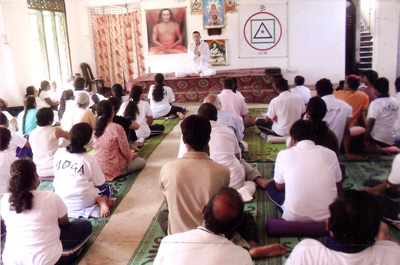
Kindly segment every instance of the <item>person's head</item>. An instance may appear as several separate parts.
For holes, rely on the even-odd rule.
[[[78,123],[73,126],[69,132],[69,140],[70,144],[66,148],[68,152],[73,153],[85,153],[86,151],[85,147],[89,142],[91,138],[93,130],[92,130],[91,126],[87,123]]]
[[[57,89],[57,85],[56,81],[51,81],[50,83],[51,87],[53,90],[54,91],[58,90]]]
[[[237,93],[236,92],[238,88],[238,83],[237,78],[233,77],[232,79],[233,83],[233,90],[232,88],[233,92]]]
[[[118,98],[113,96],[113,97],[108,98],[108,100],[112,103],[114,111],[114,113],[117,113],[120,108],[121,102]]]
[[[142,92],[143,90],[141,86],[136,85],[132,87],[130,93],[130,98],[123,115],[125,117],[129,117],[129,119],[136,120],[136,115],[140,113],[139,112],[138,104],[141,98]]]
[[[306,113],[307,117],[311,120],[315,122],[319,122],[322,121],[325,116],[327,111],[327,107],[325,101],[320,97],[319,97],[315,96],[317,97],[312,97],[309,101],[307,106]]]
[[[36,189],[39,184],[39,180],[36,171],[36,167],[34,163],[31,159],[27,158],[22,158],[13,162],[10,167],[10,175],[11,177],[8,184],[8,192],[11,194],[9,199],[11,210],[15,211],[18,214],[26,210],[32,209],[33,193],[32,195],[31,191]]]
[[[11,132],[5,127],[0,126],[0,140],[1,138],[0,147],[0,151],[3,151],[7,149],[11,140]],[[3,122],[3,118],[1,118],[2,120],[2,124]],[[2,112],[1,115],[4,115]]]
[[[232,188],[223,188],[217,193],[213,196],[203,210],[204,216],[205,227],[212,232],[216,234],[225,234],[234,230],[243,217],[244,215],[244,204],[240,194],[236,190]]]
[[[379,77],[377,72],[373,70],[368,70],[364,72],[364,76],[365,76],[364,80],[366,85],[373,85],[374,81]]]
[[[3,111],[8,111],[8,106],[6,101],[0,98],[0,110]]]
[[[160,10],[159,16],[158,23],[164,22],[168,22],[170,21],[175,22],[175,19],[173,14],[170,8],[165,8]]]
[[[295,77],[294,82],[296,86],[300,86],[304,85],[305,80],[303,76],[299,76],[299,75]]]
[[[159,83],[163,84],[164,80],[165,80],[163,74],[159,73],[157,73],[154,78],[154,79],[157,84],[161,84]]]
[[[77,77],[81,77],[83,76],[79,73],[74,73],[75,80]]]
[[[28,86],[26,89],[26,95],[24,96],[36,96],[36,92],[37,92],[34,86]]]
[[[54,114],[52,109],[50,108],[42,108],[37,111],[36,116],[37,121],[37,125],[42,127],[44,126],[48,126],[52,124],[54,119]]]
[[[9,122],[5,114],[4,113],[0,112],[0,126],[4,126],[2,127],[7,128],[9,127]],[[0,144],[2,143],[1,141]]]
[[[275,87],[278,91],[283,92],[289,90],[289,88],[288,81],[282,77],[280,78],[278,78],[274,79],[274,83],[273,83]]]
[[[90,100],[88,94],[84,92],[79,92],[81,93],[77,93],[76,98],[76,102],[79,108],[88,108],[86,107],[90,104]]]
[[[316,87],[317,95],[321,97],[332,94],[333,92],[333,86],[330,80],[325,78],[318,80],[315,86]]]
[[[143,90],[141,86],[136,85],[132,87],[130,93],[130,99],[131,99],[136,102],[139,102],[142,94],[143,92]]]
[[[369,245],[373,244],[375,238],[378,233],[380,224],[382,218],[380,208],[377,202],[372,195],[365,191],[360,191],[349,189],[343,191],[339,196],[329,207],[330,213],[330,217],[328,220],[328,229],[335,240],[342,244],[349,245]]]
[[[364,83],[365,85],[365,72],[361,72],[359,76],[360,83]]]
[[[68,83],[73,85],[75,78],[75,77],[76,76],[72,75],[68,77],[67,80]]]
[[[123,89],[122,85],[118,84],[114,84],[112,87],[112,92],[113,96],[119,98],[117,99],[122,100],[123,93]]]
[[[115,113],[114,114],[113,106],[111,102],[107,100],[101,100],[97,105],[97,119],[95,129],[95,136],[97,137],[101,137],[108,123],[113,117]]]
[[[152,99],[157,102],[160,102],[164,97],[164,87],[163,89],[164,83],[164,77],[161,73],[157,73],[154,78],[156,83],[155,87],[152,93]]]
[[[217,119],[217,110],[215,106],[213,104],[209,103],[204,103],[199,107],[198,111],[198,115],[207,119],[210,121],[216,121]]]
[[[59,120],[61,120],[65,111],[66,107],[66,102],[69,100],[74,100],[74,98],[75,98],[72,90],[70,89],[68,89],[63,91],[60,100],[60,102],[58,114]]]
[[[389,83],[388,79],[387,79],[383,77],[376,79],[373,84],[373,85],[375,92],[376,95],[381,96],[379,95],[385,96],[383,95],[388,95],[389,91]]]
[[[214,4],[212,4],[211,7],[211,9],[216,9],[216,5]]]
[[[86,85],[86,81],[85,78],[78,76],[80,77],[76,77],[74,81],[74,87],[76,91],[82,90],[84,89]]]
[[[213,43],[212,41],[212,46],[213,48],[217,48],[218,44],[214,41]]]
[[[210,94],[208,95],[207,95],[203,102],[204,103],[209,103],[213,104],[216,108],[218,110],[220,110],[222,107],[221,102],[218,96],[214,94]]]
[[[193,41],[198,44],[199,42],[200,44],[201,37],[200,33],[198,31],[194,31],[192,34]]]
[[[315,129],[312,123],[312,122],[300,119],[293,124],[290,130],[290,135],[292,139],[296,142],[299,142],[304,140],[308,140],[315,141],[316,136],[315,131]]]
[[[397,77],[395,81],[395,86],[396,92],[400,92],[400,77]]]
[[[34,96],[27,96],[25,97],[24,98],[24,110],[26,111],[31,109],[35,109],[36,107],[36,100]]]
[[[344,85],[345,81],[344,80],[340,80],[339,83],[339,85],[336,89],[336,91],[339,91],[344,89]]]
[[[181,127],[183,138],[184,143],[189,146],[196,151],[203,151],[207,150],[211,132],[211,126],[210,122],[206,118],[195,115],[191,115],[182,120]]]
[[[344,91],[345,90],[357,91],[359,86],[360,86],[360,79],[353,76],[348,76],[345,81],[344,87]]]
[[[233,91],[234,89],[234,80],[233,82],[232,78],[227,78],[225,79],[224,79],[223,83],[223,87],[224,89],[228,89]]]
[[[43,80],[40,84],[40,88],[39,93],[42,91],[45,91],[50,90],[50,84],[47,80]]]

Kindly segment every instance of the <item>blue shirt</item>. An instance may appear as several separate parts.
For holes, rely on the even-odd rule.
[[[29,135],[32,130],[36,128],[37,124],[36,114],[38,110],[36,109],[30,109],[29,111],[28,109],[25,119],[25,132],[24,134],[28,134]],[[23,110],[18,116],[17,120],[18,124],[19,131],[18,131],[22,136],[23,134],[23,130],[22,128],[24,112]]]
[[[241,131],[239,123],[235,116],[229,112],[220,110],[218,110],[217,115],[217,123],[228,127],[232,129],[238,141],[242,141],[243,139],[243,134]]]

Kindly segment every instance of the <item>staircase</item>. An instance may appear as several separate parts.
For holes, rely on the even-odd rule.
[[[362,27],[360,35],[360,61],[358,65],[358,71],[361,72],[368,70],[372,70],[373,49],[373,38],[370,31],[368,30],[362,29],[365,27]]]

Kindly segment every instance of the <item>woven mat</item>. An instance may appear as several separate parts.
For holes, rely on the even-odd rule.
[[[245,204],[245,210],[249,212],[255,217],[257,225],[258,243],[260,245],[279,243],[285,246],[289,250],[284,256],[280,257],[253,260],[253,264],[260,265],[279,265],[284,264],[293,249],[303,238],[299,237],[271,237],[266,234],[266,218],[276,218],[281,217],[275,206],[269,199],[265,191],[258,188],[256,192],[254,200]],[[369,178],[385,180],[390,170],[391,161],[377,161],[375,162],[344,162],[348,176],[343,182],[343,187],[359,189],[364,181]],[[166,208],[163,202],[157,214],[153,219],[148,229],[128,264],[133,265],[153,264],[155,258],[161,241],[164,235],[157,221],[157,217],[160,211]],[[252,166],[258,169],[263,177],[267,179],[272,178],[274,163],[267,162],[261,163],[251,163]],[[390,225],[390,234],[400,243],[400,231]]]
[[[78,264],[83,256],[91,246],[104,227],[123,199],[132,186],[141,171],[138,171],[133,173],[116,179],[110,182],[116,191],[116,203],[115,207],[111,208],[111,213],[109,217],[103,218],[93,219],[95,218],[90,218],[93,228],[93,232],[91,237],[84,247],[81,254],[79,259],[72,264]],[[152,124],[162,124],[165,126],[165,130],[163,134],[151,138],[145,142],[144,146],[140,149],[139,153],[140,157],[142,157],[147,160],[151,154],[162,141],[166,136],[174,127],[181,119],[175,118],[177,119],[161,120],[155,120]],[[48,181],[42,181],[37,189],[42,190],[47,190],[54,191],[53,187],[52,182]]]

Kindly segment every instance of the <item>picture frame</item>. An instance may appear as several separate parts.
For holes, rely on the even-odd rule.
[[[190,5],[191,15],[201,15],[202,13],[202,8],[203,4],[202,2],[204,1],[200,0],[190,0]]]
[[[228,59],[227,48],[228,40],[226,39],[210,39],[208,40],[204,40],[205,44],[206,42],[209,47],[210,55],[209,65],[210,64],[214,66],[227,66],[228,64]]]
[[[225,0],[225,9],[226,13],[237,13],[237,9],[238,5],[237,0]]]
[[[225,6],[225,0],[204,0],[202,9],[203,11],[203,28],[206,29],[220,28],[224,28],[226,27]]]

